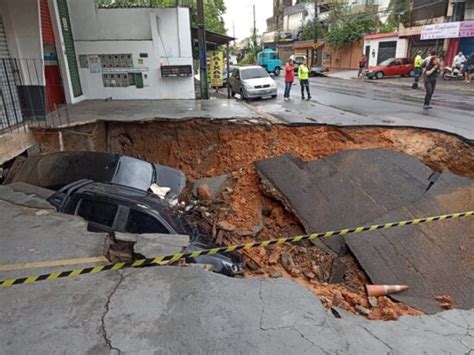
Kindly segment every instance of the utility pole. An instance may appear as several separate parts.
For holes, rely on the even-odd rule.
[[[209,98],[208,86],[207,63],[206,40],[205,24],[204,5],[204,0],[197,0],[198,28],[199,53],[200,65],[200,84],[201,100],[208,100]]]
[[[256,8],[254,3],[253,8],[253,43],[254,47],[255,57],[256,62],[258,62],[257,51],[257,38],[256,19]]]
[[[314,0],[314,10],[313,29],[313,34],[314,44],[317,44],[318,38],[317,24],[318,20],[318,0]],[[315,51],[316,51],[313,46],[312,50],[312,54],[311,63],[307,63],[310,65],[315,65]]]

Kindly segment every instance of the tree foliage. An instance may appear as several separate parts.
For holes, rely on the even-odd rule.
[[[205,19],[206,29],[209,31],[221,34],[227,34],[223,17],[226,11],[224,0],[205,0]],[[176,0],[96,0],[99,7],[146,7],[171,7],[176,5]],[[179,5],[192,8],[192,18],[193,26],[197,26],[197,15],[196,0],[179,0]]]
[[[338,48],[346,46],[361,39],[366,34],[374,32],[376,28],[378,19],[376,15],[365,13],[364,12],[352,13],[351,8],[347,6],[342,6],[338,5],[331,8],[328,23],[328,30],[324,39],[334,48]]]
[[[353,13],[351,7],[344,5],[333,5],[330,10],[328,18],[323,24],[317,20],[311,21],[302,26],[301,33],[301,40],[314,39],[316,34],[317,39],[323,39],[334,48],[341,48],[361,39],[366,34],[374,32],[377,25],[378,17],[372,13],[359,12]]]
[[[398,29],[400,23],[406,24],[409,22],[410,14],[410,0],[390,0],[389,4],[388,9],[389,14],[387,23],[383,26],[387,28],[382,32],[390,32]]]

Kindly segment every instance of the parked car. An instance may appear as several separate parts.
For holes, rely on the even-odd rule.
[[[51,154],[31,157],[25,160],[18,169],[12,169],[12,176],[8,175],[5,184],[21,182],[53,190],[57,190],[78,180],[86,179],[98,182],[109,182],[130,187],[147,192],[151,185],[155,183],[163,187],[167,187],[171,189],[169,196],[179,196],[186,185],[186,177],[181,171],[163,165],[150,163],[145,161],[126,156],[96,152],[60,152]]]
[[[402,76],[415,76],[414,65],[414,61],[410,58],[390,58],[380,63],[379,65],[370,67],[366,71],[366,77],[371,79],[375,78],[377,79],[381,79],[385,77]]]
[[[257,66],[245,66],[237,68],[233,73],[229,81],[231,89],[232,95],[240,94],[242,99],[273,97],[273,98],[277,97],[277,85],[264,68]]]
[[[117,184],[79,180],[62,188],[49,197],[48,201],[60,212],[80,216],[88,222],[90,231],[99,232],[120,232],[138,234],[159,234],[190,235],[190,245],[184,252],[189,252],[212,248],[208,234],[189,223],[183,213],[176,208],[172,208],[166,200],[162,200],[145,191]],[[230,276],[241,274],[243,267],[239,256],[231,253],[214,255],[206,255],[187,259],[189,263],[208,264],[212,265],[214,271]]]
[[[282,68],[283,68],[283,64],[279,56],[278,52],[272,49],[268,48],[263,51],[264,52],[259,52],[257,56],[258,58],[258,64],[265,69],[268,73],[272,73],[276,76],[279,76]]]
[[[319,76],[326,76],[325,73],[329,71],[327,67],[314,66],[310,68],[310,76],[314,76],[312,77]]]
[[[299,65],[303,64],[305,60],[305,56],[297,56],[293,55],[289,57],[292,59],[293,59],[294,66],[294,70],[296,74],[298,71]]]

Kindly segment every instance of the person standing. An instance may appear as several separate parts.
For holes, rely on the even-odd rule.
[[[359,64],[359,69],[357,78],[360,78],[361,74],[364,74],[365,76],[365,71],[367,68],[368,60],[367,56],[363,53],[360,59]]]
[[[308,102],[311,98],[310,90],[309,85],[309,69],[307,65],[307,61],[306,58],[305,58],[303,63],[299,65],[298,70],[298,77],[300,81],[301,91],[301,96],[303,101],[305,98],[304,92],[306,87],[306,89],[308,98],[307,97]]]
[[[461,50],[454,58],[453,63],[453,67],[455,67],[459,69],[463,69],[464,63],[466,62],[466,58]]]
[[[465,61],[463,69],[465,77],[465,83],[468,84],[471,82],[471,79],[474,73],[474,53],[471,53],[466,61]]]
[[[426,92],[424,103],[424,109],[432,109],[431,105],[430,105],[432,97],[436,87],[437,80],[439,76],[440,70],[440,61],[437,55],[432,55],[428,63],[425,68],[425,79],[424,83]]]
[[[419,51],[416,56],[414,62],[415,73],[414,82],[412,86],[412,89],[418,89],[418,87],[419,79],[422,73],[422,69],[424,60],[423,59],[421,55],[422,53],[423,52]]]
[[[292,58],[291,57],[285,67],[285,85],[284,100],[286,101],[290,99],[290,94],[291,90],[294,80],[295,75],[294,74],[294,63]]]

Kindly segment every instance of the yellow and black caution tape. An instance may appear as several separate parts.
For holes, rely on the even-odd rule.
[[[79,269],[45,274],[0,281],[0,288],[4,288],[21,284],[29,284],[41,281],[96,273],[109,270],[118,270],[128,268],[134,268],[146,266],[166,265],[180,260],[184,258],[191,258],[206,255],[212,255],[233,252],[239,250],[248,250],[259,247],[267,247],[273,245],[279,245],[287,243],[296,243],[305,240],[314,240],[320,238],[327,238],[340,235],[341,236],[360,233],[422,224],[440,221],[470,217],[474,216],[474,211],[457,213],[390,223],[353,228],[299,236],[288,238],[283,238],[216,248],[185,253],[180,253],[176,254],[143,259],[127,262],[121,262],[93,267]]]

